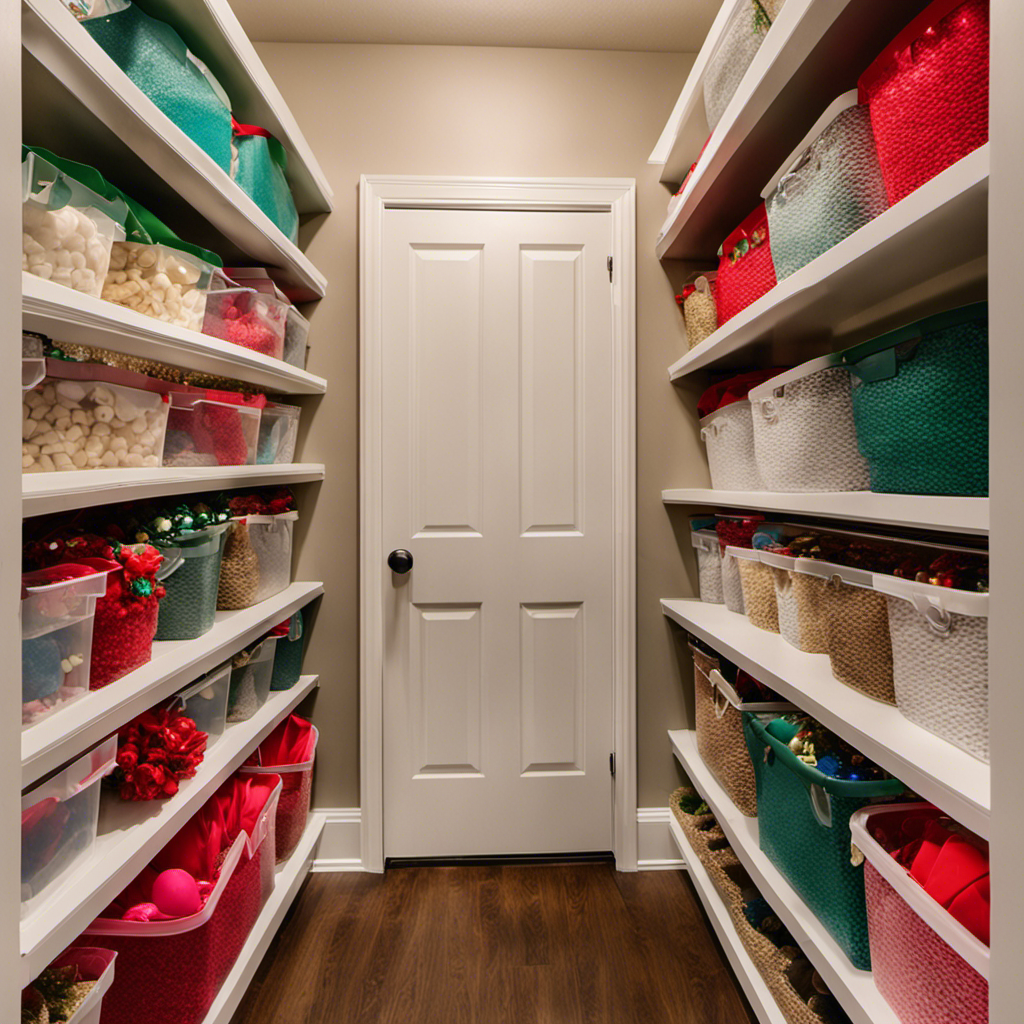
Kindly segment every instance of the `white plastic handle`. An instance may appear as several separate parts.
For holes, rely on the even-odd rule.
[[[722,718],[730,705],[738,709],[742,702],[736,690],[724,677],[719,670],[715,669],[710,673],[709,680],[713,689],[713,700],[717,717]],[[727,703],[719,707],[716,693],[721,693]]]
[[[832,828],[832,814],[830,796],[820,785],[812,784],[809,789],[810,801],[813,813],[820,824],[827,828]]]

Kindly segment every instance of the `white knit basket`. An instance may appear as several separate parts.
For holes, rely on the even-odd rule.
[[[893,656],[893,678],[897,705],[905,717],[987,763],[989,759],[988,643],[988,593],[969,592],[875,574],[876,589],[886,594]]]
[[[700,435],[706,446],[713,489],[743,491],[759,491],[764,489],[758,469],[755,451],[753,419],[750,400],[742,400],[723,407],[700,419]]]
[[[724,601],[728,610],[743,615],[745,614],[745,606],[742,588],[742,583],[737,563],[736,558],[727,552],[722,554],[721,567],[721,575]]]
[[[703,80],[704,103],[709,132],[716,127],[750,65],[753,61],[770,27],[769,18],[763,6],[755,0],[741,0],[726,27],[719,43],[707,64]]]
[[[720,546],[717,535],[714,530],[691,531],[691,542],[696,552],[698,567],[699,590],[701,601],[707,603],[722,604],[724,600]]]

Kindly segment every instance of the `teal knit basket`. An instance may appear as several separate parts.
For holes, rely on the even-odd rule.
[[[858,781],[832,779],[801,761],[782,740],[771,734],[757,717],[747,712],[744,716],[744,734],[755,769],[760,848],[785,877],[858,969],[870,970],[870,959],[863,868],[851,864],[850,816],[877,797],[897,798],[905,789],[898,780]]]
[[[272,692],[290,689],[297,683],[300,677],[304,652],[305,640],[303,614],[301,610],[292,615],[288,636],[279,638],[276,649],[271,686]]]
[[[851,373],[853,409],[859,449],[870,464],[871,491],[887,493],[987,496],[989,492],[988,457],[988,336],[987,303],[980,303],[929,318],[844,351],[842,356]]]
[[[141,91],[173,122],[215,161],[226,172],[230,172],[232,135],[230,103],[223,90],[203,64],[189,52],[183,40],[171,26],[148,16],[135,5],[125,2],[123,8],[108,15],[86,19],[82,23],[86,30]]]
[[[156,640],[180,640],[195,639],[209,631],[214,625],[218,591],[224,531],[219,529],[213,535],[204,534],[195,540],[177,542],[177,549],[164,549],[165,557],[181,555],[181,564],[161,581],[167,593],[159,605]]]

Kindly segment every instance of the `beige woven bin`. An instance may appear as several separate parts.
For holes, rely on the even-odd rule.
[[[709,843],[716,840],[725,840],[724,834],[718,825],[714,815],[710,813],[699,815],[688,814],[680,808],[679,801],[683,796],[697,796],[695,789],[683,786],[673,792],[669,799],[670,808],[699,859],[702,853],[706,853]]]
[[[255,601],[260,582],[260,567],[257,555],[251,543],[247,523],[233,521],[225,542],[221,565],[217,605],[217,610],[236,610],[250,607]]]
[[[774,581],[770,567],[761,563],[759,553],[753,549],[734,547],[727,547],[726,552],[734,557],[740,576],[742,586],[745,611],[751,623],[762,630],[776,633],[780,632]]]
[[[771,573],[775,592],[780,633],[789,644],[806,653],[827,654],[827,637],[826,633],[827,609],[824,592],[826,581],[796,573],[793,568],[796,562],[794,557],[777,552],[761,550],[759,554],[762,563],[768,566]],[[819,585],[817,595],[808,587],[807,583]]]
[[[716,659],[712,659],[691,644],[694,666],[696,736],[699,755],[740,812],[748,817],[757,817],[756,780],[743,732],[743,711],[776,715],[795,711],[794,705],[784,702],[743,703],[732,685],[722,676]]]
[[[683,301],[684,320],[687,333],[688,348],[692,349],[716,331],[718,326],[716,301],[709,280],[704,276],[700,276],[694,284],[694,290]]]

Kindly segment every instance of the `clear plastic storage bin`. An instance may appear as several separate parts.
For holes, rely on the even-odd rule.
[[[116,384],[92,380],[48,378],[23,395],[22,468],[24,474],[62,470],[159,467],[163,454],[169,407],[165,395]],[[66,371],[70,375],[75,364],[68,364]]]
[[[292,578],[291,560],[294,523],[298,518],[298,512],[293,511],[273,516],[246,516],[249,540],[258,560],[258,581],[254,601],[259,602],[275,595],[290,585]]]
[[[71,967],[80,982],[94,982],[92,987],[68,1019],[65,1024],[101,1024],[103,997],[114,981],[116,953],[107,949],[87,947],[71,947],[49,965],[48,970],[58,970]],[[23,994],[23,1008],[26,999]]]
[[[284,361],[303,370],[306,365],[309,344],[310,322],[293,306],[288,306],[283,353]]]
[[[277,359],[282,359],[289,304],[273,296],[260,293],[250,288],[225,288],[208,293],[202,332],[206,334]]]
[[[197,729],[207,734],[206,752],[210,750],[223,733],[227,723],[227,714],[232,668],[229,660],[189,686],[171,701],[181,708],[182,713],[194,721]]]
[[[290,464],[294,462],[294,458],[301,407],[268,402],[261,413],[257,458],[257,464]]]
[[[189,393],[171,392],[167,434],[163,458],[164,466],[254,465],[256,457],[261,410],[255,407],[220,401]]]
[[[65,768],[22,795],[21,806],[21,916],[29,914],[58,888],[59,881],[76,865],[88,856],[96,839],[100,796],[100,780],[115,769],[117,748],[116,734]]]
[[[258,643],[236,654],[231,660],[230,686],[227,704],[227,723],[246,722],[265,704],[270,692],[277,641],[277,637],[268,637]]]
[[[106,593],[108,575],[83,566],[71,564],[23,574],[21,607],[22,717],[23,726],[30,724],[56,707],[88,692],[94,620],[97,599]]]

